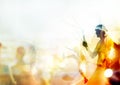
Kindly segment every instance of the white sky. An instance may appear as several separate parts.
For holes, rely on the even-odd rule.
[[[120,1],[118,0],[0,0],[0,38],[3,39],[26,39],[37,42],[40,42],[40,46],[44,48],[46,47],[50,47],[60,45],[71,43],[70,45],[76,43],[80,40],[82,34],[81,33],[81,29],[85,31],[84,32],[87,38],[88,37],[93,36],[94,30],[96,25],[100,23],[101,23],[105,24],[108,28],[113,24],[117,23],[118,24],[120,23],[120,19],[119,14],[120,16],[120,9],[119,11],[120,5]]]

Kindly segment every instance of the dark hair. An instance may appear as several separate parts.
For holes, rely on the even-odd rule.
[[[95,30],[97,31],[98,30],[107,31],[107,30],[104,25],[100,24],[96,26]]]
[[[101,28],[104,26],[101,24],[97,25],[96,28],[98,27]]]

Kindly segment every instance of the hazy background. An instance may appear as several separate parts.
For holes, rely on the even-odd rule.
[[[63,60],[62,62],[59,62],[59,58],[58,60],[57,57],[65,57],[74,53],[70,50],[76,46],[79,47],[74,49],[77,53],[81,52],[80,46],[83,36],[84,35],[85,35],[87,40],[90,45],[88,46],[95,46],[96,41],[95,30],[94,32],[95,28],[96,25],[101,23],[105,25],[108,30],[111,30],[111,35],[116,34],[111,29],[115,26],[120,26],[120,0],[0,0],[0,42],[3,42],[4,48],[8,47],[7,49],[3,49],[2,56],[2,57],[6,57],[6,61],[2,60],[3,62],[4,63],[11,64],[14,59],[15,58],[11,59],[11,58],[16,56],[16,45],[22,44],[27,45],[31,45],[31,43],[38,48],[36,57],[32,56],[31,58],[30,53],[30,51],[27,52],[26,59],[29,63],[32,57],[33,59],[37,59],[36,65],[33,67],[36,67],[35,71],[37,72],[39,68],[42,69],[44,78],[45,77],[50,77],[50,72],[53,67],[54,69],[56,65],[59,64],[67,71],[78,70],[78,64],[76,60],[72,54],[73,57],[64,59]],[[93,63],[92,59],[89,63],[89,65],[86,70],[92,73],[92,70],[94,73],[94,69],[91,69],[91,67],[95,68],[95,63],[93,66]],[[120,32],[120,28],[118,28],[119,32],[112,38],[116,40],[116,36],[119,36]],[[85,55],[89,61],[90,61],[89,58],[91,57]],[[66,49],[66,48],[70,48],[71,49]],[[59,71],[59,67],[58,65],[58,69]],[[57,73],[60,74],[60,72]],[[53,55],[50,54],[55,54]]]
[[[119,0],[0,0],[0,40],[26,40],[30,42],[33,42],[38,45],[42,48],[53,48],[57,46],[66,45],[74,46],[74,45],[80,41],[82,37],[82,33],[84,32],[87,38],[93,36],[95,27],[97,24],[101,23],[105,24],[108,28],[112,26],[111,25],[120,23],[120,19],[119,14],[120,16],[120,9],[119,11],[120,5],[119,6],[120,2]]]

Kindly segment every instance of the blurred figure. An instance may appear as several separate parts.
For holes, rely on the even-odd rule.
[[[107,33],[107,29],[102,24],[98,24],[100,25],[97,25],[95,30],[96,32],[97,37],[100,38],[99,42],[98,42],[96,47],[94,51],[92,53],[91,51],[88,47],[88,46],[86,41],[83,41],[83,46],[86,47],[86,48],[90,54],[92,58],[93,58],[98,55],[97,66],[96,70],[88,82],[88,85],[93,85],[97,83],[97,85],[109,85],[108,81],[107,80],[104,76],[104,73],[105,69],[109,67],[111,62],[110,58],[109,58],[108,54],[111,49],[112,46],[113,48],[113,43],[112,39],[108,36],[107,37],[106,31]]]
[[[0,62],[0,85],[12,85],[14,83],[16,82],[12,79],[12,78],[10,74],[10,70],[9,66],[5,65]],[[3,47],[2,43],[0,43],[0,59],[1,59],[1,52]],[[11,80],[12,80],[12,81],[11,82]],[[1,61],[1,60],[0,60],[0,61]]]
[[[29,61],[30,65],[30,69],[32,70],[33,69],[36,62],[36,47],[35,49],[34,45],[30,45],[29,48],[29,55],[30,53],[29,57],[30,55],[29,59],[30,57],[30,63]]]
[[[37,82],[32,74],[31,74],[29,66],[25,64],[25,62],[23,60],[24,56],[26,52],[24,47],[21,46],[17,48],[16,53],[16,57],[17,61],[16,66],[15,64],[12,68],[12,73],[14,77],[15,82],[16,80],[16,85],[38,85]]]
[[[98,55],[98,59],[97,64],[98,67],[109,67],[109,63],[111,62],[108,56],[108,52],[110,51],[114,44],[114,43],[110,37],[108,36],[106,32],[107,32],[107,29],[105,28],[106,27],[101,24],[100,24],[98,25],[97,25],[95,30],[96,32],[97,37],[100,38],[99,42],[98,42],[96,47],[93,52],[89,49],[86,41],[83,41],[83,46],[86,47],[92,58],[93,58]]]
[[[39,85],[47,85],[46,81],[45,80],[42,75],[43,72],[39,69],[38,68],[36,65],[38,64],[36,58],[37,60],[37,51],[34,45],[30,44],[29,47],[29,61],[30,69],[31,73],[35,76],[34,77],[37,81]]]
[[[0,85],[11,85],[10,75],[8,74],[10,74],[9,67],[5,65],[3,65],[0,61]],[[1,56],[1,55],[2,51],[1,53],[3,46],[1,42],[0,44],[0,58]]]

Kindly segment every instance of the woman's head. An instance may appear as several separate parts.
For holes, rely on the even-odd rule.
[[[19,46],[16,51],[17,55],[18,60],[19,59],[23,59],[23,58],[25,54],[25,48],[23,46]]]
[[[108,30],[105,28],[106,27],[101,24],[100,24],[98,25],[97,25],[95,30],[96,32],[97,37],[99,37],[103,36],[104,37],[105,36],[105,32]]]

